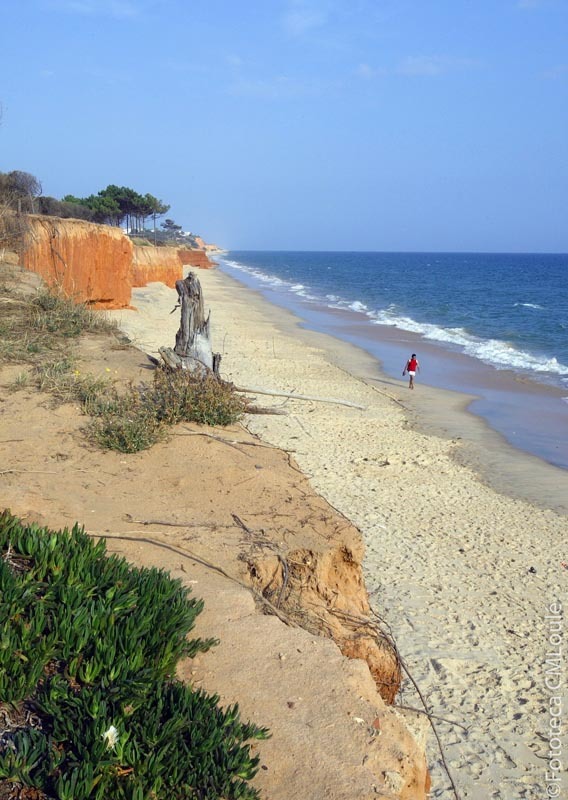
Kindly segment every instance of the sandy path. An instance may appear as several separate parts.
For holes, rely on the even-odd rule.
[[[223,352],[222,373],[240,385],[282,389],[300,394],[338,397],[366,406],[365,411],[334,405],[261,397],[262,405],[286,403],[287,417],[250,417],[247,426],[272,444],[294,450],[297,462],[320,493],[361,528],[367,546],[366,581],[379,611],[392,627],[400,649],[435,714],[458,720],[468,731],[440,723],[447,756],[462,797],[484,800],[493,797],[511,800],[549,796],[545,776],[549,746],[549,702],[560,693],[545,686],[545,662],[551,625],[546,618],[550,604],[565,599],[568,573],[560,564],[566,559],[567,518],[500,494],[482,483],[474,472],[451,458],[459,442],[423,435],[412,428],[411,414],[376,389],[372,383],[353,376],[343,365],[348,364],[357,374],[373,368],[369,359],[345,344],[297,329],[289,315],[271,306],[219,272],[199,272],[207,306],[211,306],[214,348]],[[173,344],[178,315],[168,316],[176,295],[159,284],[134,292],[133,302],[139,311],[119,313],[123,327],[143,349],[154,352],[159,344]],[[452,797],[432,739],[430,751],[434,797]],[[405,401],[405,388],[384,382],[376,385]],[[412,706],[419,703],[408,686],[401,701]]]

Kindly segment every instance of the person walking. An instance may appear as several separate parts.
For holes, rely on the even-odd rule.
[[[417,371],[420,372],[420,366],[415,353],[413,353],[406,363],[406,365],[402,373],[403,377],[404,377],[408,371],[409,379],[409,389],[414,389],[414,378]]]

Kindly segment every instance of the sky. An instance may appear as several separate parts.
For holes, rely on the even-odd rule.
[[[568,0],[3,0],[0,28],[0,171],[28,171],[40,179],[46,196],[93,194],[112,183],[151,193],[172,206],[168,215],[185,228],[229,249],[517,252],[568,252]]]

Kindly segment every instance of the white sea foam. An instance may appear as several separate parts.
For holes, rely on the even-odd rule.
[[[310,302],[316,302],[320,299],[309,293],[306,289],[302,284],[298,284],[290,287],[291,291],[306,300]]]
[[[265,273],[255,268],[244,265],[236,261],[225,259],[221,259],[227,266],[250,275],[264,284],[278,287],[291,288],[291,284],[273,275]]]
[[[364,302],[345,300],[334,294],[318,297],[310,293],[303,284],[283,280],[260,270],[225,258],[224,263],[255,278],[264,285],[291,292],[310,302],[320,302],[332,308],[347,309],[367,317],[372,324],[391,326],[417,334],[428,340],[442,342],[462,350],[465,354],[478,359],[499,369],[515,369],[543,374],[548,373],[568,380],[568,366],[561,363],[554,357],[536,355],[516,348],[508,342],[497,339],[484,339],[474,336],[462,327],[444,327],[429,323],[422,323],[402,314],[396,304],[391,304],[384,309],[371,310]],[[513,305],[543,310],[542,306],[529,303],[517,303]]]
[[[398,316],[383,312],[377,312],[372,320],[373,324],[384,324],[400,328],[421,335],[424,339],[443,342],[459,347],[466,354],[476,358],[497,368],[526,370],[541,373],[548,373],[560,376],[568,376],[568,366],[561,363],[554,357],[540,356],[518,349],[506,341],[495,339],[482,339],[472,335],[462,328],[448,328],[426,323],[420,323],[408,317]]]
[[[352,310],[358,312],[366,313],[368,310],[368,306],[363,303],[359,301],[355,301],[351,303],[347,306]]]

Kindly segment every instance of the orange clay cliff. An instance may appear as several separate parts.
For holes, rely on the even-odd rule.
[[[132,287],[143,286],[150,282],[159,281],[173,287],[177,279],[183,278],[183,267],[210,268],[214,265],[203,250],[171,247],[135,246],[122,229],[79,220],[42,216],[30,216],[28,230],[20,257],[23,266],[41,275],[49,286],[61,286],[65,293],[82,302],[87,302],[97,308],[117,309],[129,307]]]

